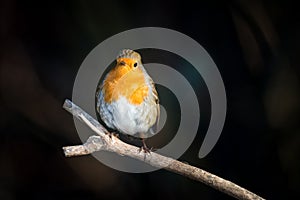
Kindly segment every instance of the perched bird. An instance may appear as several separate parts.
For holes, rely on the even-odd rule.
[[[96,109],[102,120],[109,128],[116,130],[121,133],[136,137],[141,138],[143,143],[142,149],[145,151],[149,151],[145,143],[145,138],[149,137],[156,133],[159,119],[160,111],[158,94],[153,81],[146,71],[142,63],[140,54],[130,49],[124,49],[118,54],[116,61],[116,66],[108,72],[103,80],[99,85],[96,92]]]

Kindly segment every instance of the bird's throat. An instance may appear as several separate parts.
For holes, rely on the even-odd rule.
[[[122,96],[126,98],[131,104],[141,104],[145,98],[148,94],[148,89],[143,71],[141,69],[129,70],[126,71],[126,68],[123,68],[123,70],[117,70],[113,71],[109,74],[104,82],[103,86],[104,94],[104,98],[107,103],[110,103],[117,100]]]

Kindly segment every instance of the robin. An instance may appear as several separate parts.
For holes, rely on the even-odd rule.
[[[120,133],[140,138],[142,139],[143,145],[141,148],[145,151],[149,151],[145,143],[145,138],[150,137],[156,133],[159,119],[160,111],[158,94],[153,81],[146,71],[142,63],[140,54],[130,49],[123,49],[118,55],[116,61],[116,66],[108,72],[103,80],[97,89],[96,96],[96,109],[102,121],[110,128],[116,130]]]

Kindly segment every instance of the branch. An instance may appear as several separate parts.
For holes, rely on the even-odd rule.
[[[229,181],[196,167],[186,164],[174,159],[152,152],[146,156],[142,151],[140,152],[138,147],[128,144],[113,136],[111,137],[107,134],[108,132],[98,121],[93,118],[79,107],[73,103],[69,100],[65,100],[63,107],[65,109],[93,130],[93,131],[99,135],[89,137],[87,141],[83,145],[69,146],[63,147],[64,153],[66,157],[85,155],[90,154],[94,152],[103,150],[113,152],[122,155],[137,159],[150,165],[159,168],[163,168],[167,170],[190,178],[204,183],[218,190],[238,199],[263,199],[263,198]]]

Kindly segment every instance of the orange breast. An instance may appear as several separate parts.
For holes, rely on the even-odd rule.
[[[117,100],[122,96],[128,99],[129,102],[136,105],[141,104],[147,95],[149,90],[146,84],[144,75],[141,69],[137,68],[138,69],[133,69],[127,66],[117,66],[116,68],[109,72],[104,82],[103,86],[104,94],[104,98],[107,103],[110,103]]]

